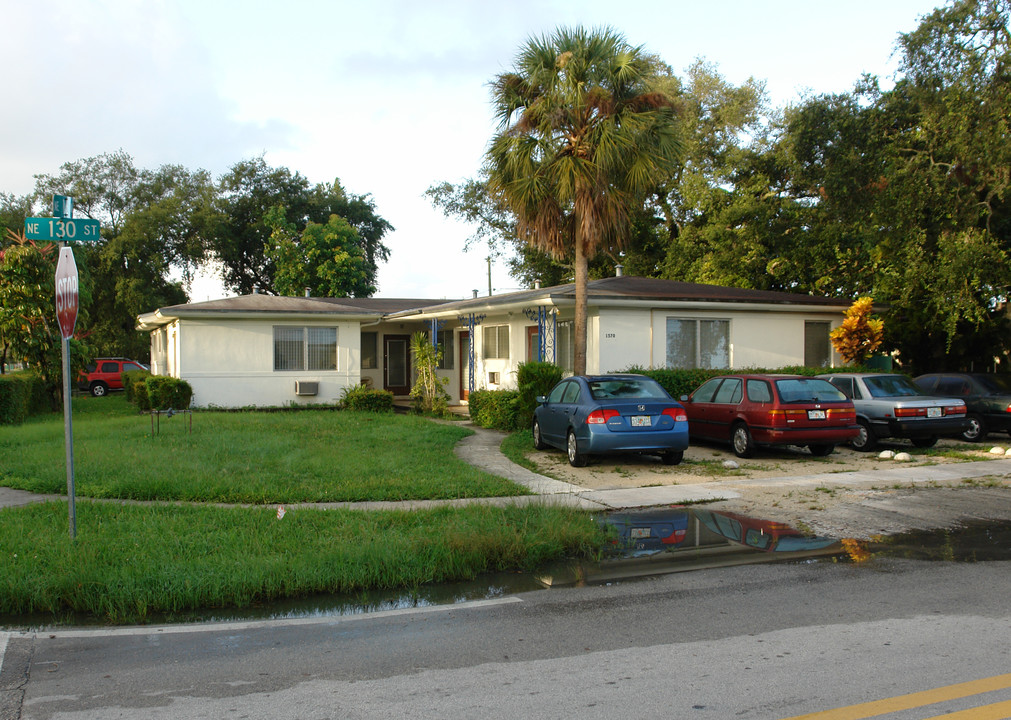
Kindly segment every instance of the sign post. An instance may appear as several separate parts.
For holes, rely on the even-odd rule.
[[[71,539],[76,539],[76,519],[73,444],[71,401],[71,374],[69,340],[73,335],[78,312],[78,272],[71,247],[60,247],[60,254],[55,275],[57,320],[59,325],[62,341],[63,390],[68,499],[69,507],[69,530]]]

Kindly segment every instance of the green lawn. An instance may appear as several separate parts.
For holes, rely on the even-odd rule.
[[[150,415],[137,415],[120,394],[102,398],[75,398],[73,419],[76,494],[81,497],[240,503],[284,503],[468,498],[527,494],[525,489],[468,465],[455,457],[452,446],[472,431],[460,425],[437,423],[418,416],[327,411],[273,412],[194,412],[190,434],[188,416],[161,417],[159,433],[152,438]],[[41,493],[66,493],[65,441],[62,417],[56,415],[22,425],[0,427],[0,485]]]
[[[319,411],[289,412],[194,412],[192,436],[185,416],[162,418],[160,435],[151,438],[150,417],[136,414],[121,396],[74,399],[77,539],[69,539],[67,504],[63,500],[0,510],[0,626],[26,615],[58,622],[76,613],[115,623],[185,618],[209,609],[244,608],[274,600],[366,590],[416,588],[424,584],[469,579],[482,572],[531,569],[554,559],[598,556],[605,536],[585,512],[546,505],[494,507],[481,505],[414,511],[373,512],[291,507],[280,519],[274,504],[319,501],[421,499],[519,495],[526,490],[459,462],[452,446],[470,429],[411,416]],[[15,427],[0,427],[0,485],[48,493],[66,494],[62,417],[50,416]],[[194,502],[184,504],[100,502],[89,498]],[[264,507],[218,507],[211,502],[268,504]]]

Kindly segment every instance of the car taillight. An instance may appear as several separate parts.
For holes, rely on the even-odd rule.
[[[893,411],[894,416],[898,418],[903,417],[918,417],[927,416],[926,408],[901,408],[895,407]]]
[[[671,407],[663,409],[662,414],[672,417],[675,422],[687,422],[687,416],[685,412],[682,408],[675,408]]]
[[[611,418],[620,416],[620,413],[614,409],[599,409],[599,408],[592,411],[587,417],[586,424],[604,424]]]
[[[856,415],[855,408],[833,408],[827,410],[827,417],[832,419],[839,420],[846,422],[856,422]]]
[[[945,416],[965,415],[967,411],[966,407],[963,403],[959,405],[955,405],[949,406],[944,407],[943,412]],[[1009,406],[1008,410],[1011,411],[1011,406]]]
[[[662,544],[676,544],[685,541],[687,531],[684,529],[675,529],[672,534],[662,539]]]
[[[779,427],[784,426],[788,423],[806,417],[806,411],[799,409],[772,409],[768,411],[768,420],[770,425],[774,427]]]

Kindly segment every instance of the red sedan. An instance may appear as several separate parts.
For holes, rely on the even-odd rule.
[[[840,391],[824,379],[799,376],[742,374],[713,377],[688,396],[681,398],[688,418],[690,438],[732,443],[736,456],[744,458],[751,457],[758,445],[784,445],[807,446],[814,456],[826,456],[834,450],[835,445],[848,442],[860,432],[853,403]]]

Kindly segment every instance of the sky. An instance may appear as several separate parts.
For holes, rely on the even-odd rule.
[[[143,169],[175,163],[219,177],[238,161],[263,155],[268,165],[300,173],[313,183],[339,181],[350,194],[371,196],[378,214],[395,226],[384,240],[392,255],[378,270],[379,297],[456,299],[489,292],[487,248],[464,249],[473,228],[443,215],[424,196],[426,188],[444,181],[454,184],[478,175],[485,149],[496,129],[488,83],[498,74],[509,70],[522,43],[562,26],[613,27],[632,44],[658,55],[680,74],[699,57],[713,64],[728,81],[739,85],[751,77],[765,83],[771,104],[781,108],[811,94],[848,92],[863,73],[877,74],[886,88],[897,67],[896,39],[912,29],[943,0],[742,0],[704,1],[515,0],[511,2],[382,0],[350,2],[343,0],[0,0],[0,59],[6,104],[0,115],[0,191],[22,196],[34,189],[34,174],[56,174],[63,163],[122,149]],[[227,296],[211,272],[191,287],[191,301]],[[492,265],[491,284],[495,293],[519,289],[501,261]]]

